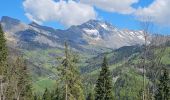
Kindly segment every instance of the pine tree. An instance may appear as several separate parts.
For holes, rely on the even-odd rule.
[[[11,74],[10,76],[8,85],[6,93],[7,97],[7,100],[14,100],[12,99],[21,100],[33,100],[34,98],[32,92],[32,85],[29,77],[27,68],[26,63],[26,61],[22,58],[24,57],[17,57],[10,70]]]
[[[96,84],[95,91],[95,100],[113,100],[113,92],[112,79],[111,74],[109,70],[108,63],[106,57],[104,57],[104,58],[101,71],[100,70],[100,74]]]
[[[8,52],[7,54],[8,50],[6,44],[5,36],[1,26],[0,24],[0,75],[5,75],[7,70],[6,66],[7,68],[7,60]]]
[[[32,84],[30,80],[30,76],[29,78],[27,67],[26,62],[23,58],[24,57],[18,57],[17,61],[16,62],[17,65],[16,65],[18,72],[17,70],[18,74],[17,76],[18,78],[18,83],[17,84],[19,92],[20,91],[19,95],[21,99],[29,100],[33,99],[32,88]]]
[[[47,88],[46,88],[44,93],[43,96],[43,100],[51,100],[51,95]]]
[[[60,72],[59,75],[61,83],[62,84],[63,84],[62,88],[65,90],[64,93],[65,100],[85,100],[84,94],[83,91],[83,86],[81,82],[81,79],[80,74],[78,70],[77,64],[78,58],[77,60],[77,55],[75,55],[68,50],[68,47],[66,42],[65,45],[65,56],[63,60],[62,58],[61,64],[62,65],[58,66],[58,71]]]
[[[162,74],[159,81],[161,82],[158,84],[158,92],[155,96],[155,99],[158,100],[170,100],[170,90],[169,81],[169,77],[167,69],[163,69],[163,76]]]
[[[7,62],[8,50],[6,44],[5,36],[1,26],[0,24],[0,91],[1,89],[0,94],[0,100],[4,100],[6,97],[5,93],[6,91],[6,86],[8,81],[7,80],[7,73],[8,69],[7,71],[8,66],[7,68]]]

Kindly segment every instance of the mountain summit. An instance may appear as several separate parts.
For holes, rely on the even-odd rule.
[[[53,47],[51,48],[58,47],[62,47],[63,41],[68,41],[74,49],[78,46],[88,46],[88,45],[104,47],[108,48],[115,49],[125,46],[130,46],[144,43],[144,39],[141,31],[122,30],[117,28],[110,24],[109,23],[97,20],[89,20],[88,22],[81,24],[83,25],[72,26],[66,30],[62,30],[54,29],[50,27],[38,25],[37,23],[33,22],[29,24],[26,24],[17,19],[12,18],[6,16],[2,17],[1,22],[2,27],[8,38],[6,38],[16,42],[16,46],[23,47],[23,45],[27,45],[29,49],[31,45],[31,48],[36,48]]]

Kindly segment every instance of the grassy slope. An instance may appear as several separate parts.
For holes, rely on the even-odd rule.
[[[54,49],[49,49],[41,50],[43,49],[33,50],[28,50],[30,51],[25,50],[24,52],[25,56],[24,57],[31,62],[34,66],[38,66],[41,69],[45,70],[45,72],[41,73],[41,75],[38,74],[37,71],[34,71],[32,75],[33,81],[34,79],[33,88],[35,92],[40,92],[44,91],[45,88],[51,88],[55,83],[54,79],[56,78],[54,77],[51,78],[50,76],[56,75],[57,71],[56,68],[57,62],[58,64],[57,59],[58,57],[62,57],[64,51],[59,49],[56,49],[52,48]],[[91,58],[95,56],[97,54],[90,54],[86,52],[81,52],[83,53],[79,53],[79,58],[81,58],[80,62],[79,63],[80,69],[86,66],[88,63],[85,62],[86,60]],[[97,50],[97,52],[104,51],[102,52],[109,51],[109,49],[101,49],[99,46]],[[92,47],[87,47],[90,48]],[[36,69],[32,69],[34,70]]]
[[[138,98],[142,95],[139,95],[141,91],[142,87],[142,80],[143,80],[142,76],[142,72],[136,69],[136,65],[141,62],[140,55],[140,53],[135,53],[127,57],[130,59],[128,60],[120,59],[119,61],[113,64],[110,64],[110,70],[112,71],[114,78],[113,78],[115,83],[114,85],[115,89],[114,87],[116,97],[117,99],[120,97],[117,97],[118,95],[123,98],[120,99],[124,99],[127,98],[131,100],[132,99],[140,99]],[[89,73],[85,75],[84,74],[85,80],[96,83],[95,82],[95,81],[99,73],[100,69],[99,67],[97,70],[92,71]],[[167,47],[165,51],[163,52],[163,56],[161,62],[163,64],[168,67],[168,66],[170,63],[170,47]],[[155,56],[159,56],[160,54],[160,49],[155,49],[154,52],[155,52]],[[115,56],[116,52],[111,53],[113,54],[108,55],[108,58],[113,58],[110,56]],[[147,77],[146,82],[146,84],[150,81]],[[148,58],[147,63],[150,63],[150,61]],[[125,62],[129,61],[128,62],[128,63]],[[90,77],[91,79],[88,78]]]
[[[39,77],[37,81],[35,83],[34,81],[33,88],[34,92],[38,93],[42,93],[45,89],[45,88],[52,89],[53,89],[53,88],[55,85],[55,80],[49,79],[45,77]]]
[[[55,80],[54,80],[48,77],[52,76],[51,75],[51,73],[56,73],[56,69],[55,67],[57,66],[55,66],[57,62],[56,63],[57,59],[56,60],[57,56],[62,55],[62,50],[54,49],[49,49],[47,50],[37,50],[29,51],[25,51],[25,58],[32,62],[34,65],[42,67],[46,70],[47,70],[47,73],[41,73],[43,74],[37,77],[36,78],[33,74],[33,76],[32,76],[34,81],[33,85],[33,89],[35,92],[39,92],[41,93],[46,89],[44,88],[48,88],[52,89],[55,84]]]
[[[167,49],[166,47],[165,53],[161,61],[162,61],[162,63],[166,65],[170,65],[170,47],[168,47]]]
[[[60,57],[63,56],[63,51],[58,49],[50,49],[46,50],[40,50],[28,51],[24,51],[25,53],[25,58],[28,59],[34,63],[35,65],[43,67],[43,68],[49,72],[44,74],[46,75],[42,75],[38,77],[36,77],[33,87],[35,92],[41,92],[46,88],[51,88],[55,85],[55,81],[49,77],[51,73],[56,73],[56,58],[60,56]],[[140,53],[135,51],[135,49],[133,48],[126,48],[125,46],[125,48],[108,53],[108,58],[113,60],[110,61],[110,70],[113,72],[114,78],[115,83],[117,79],[121,79],[123,80],[125,76],[123,75],[129,76],[127,77],[134,80],[131,81],[135,81],[132,83],[136,83],[139,87],[136,87],[136,85],[131,85],[131,88],[135,89],[136,88],[138,89],[133,91],[139,91],[139,89],[141,85],[141,76],[134,68],[134,66],[129,65],[131,66],[126,67],[124,64],[127,60],[125,57],[129,59],[130,63],[135,64],[136,64],[140,61],[138,56]],[[81,69],[85,68],[89,68],[87,72],[83,73],[83,75],[85,82],[90,82],[91,80],[94,84],[95,83],[95,79],[96,80],[100,70],[100,65],[102,61],[102,59],[103,53],[100,58],[100,56],[96,57],[98,58],[93,58],[96,56],[91,54],[90,55],[87,53],[82,53],[78,56],[81,58],[80,64],[79,64]],[[170,48],[169,46],[166,50],[164,55],[162,59],[162,63],[165,64],[170,64]],[[89,66],[89,62],[87,62],[87,58],[88,59],[96,63],[96,65],[95,66]],[[124,90],[124,89],[121,89],[122,94],[123,96]],[[133,50],[135,52],[129,52]],[[91,71],[92,67],[94,68],[93,71],[92,69]],[[127,84],[129,84],[128,82],[127,80]],[[34,75],[33,78],[35,78]]]

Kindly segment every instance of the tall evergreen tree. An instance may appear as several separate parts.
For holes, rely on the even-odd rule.
[[[19,95],[21,99],[27,100],[31,100],[33,99],[32,88],[32,84],[31,80],[29,76],[27,67],[26,60],[23,59],[23,57],[18,57],[17,61],[16,62],[17,65],[15,66],[19,68],[17,68],[18,75],[17,73],[18,81],[17,86],[19,91],[20,91]]]
[[[26,65],[26,61],[22,59],[24,58],[22,57],[17,57],[16,60],[10,70],[11,74],[10,76],[8,85],[6,93],[7,97],[8,100],[14,100],[12,99],[21,100],[33,100],[32,87],[32,86],[29,75],[28,74],[27,66]]]
[[[155,95],[155,99],[158,100],[170,100],[170,88],[169,84],[170,86],[169,82],[169,80],[170,82],[168,73],[167,69],[163,69],[163,76],[162,74],[159,81],[161,82],[158,84],[158,91],[156,92],[159,92]]]
[[[83,100],[85,99],[83,91],[83,86],[81,80],[80,74],[78,70],[77,63],[78,62],[77,55],[75,55],[68,50],[68,47],[66,42],[65,45],[65,56],[63,60],[62,58],[61,64],[58,68],[59,73],[60,71],[59,75],[61,83],[62,84],[64,85],[62,86],[65,91],[64,90],[64,94],[65,100]]]
[[[113,89],[112,78],[111,74],[109,70],[108,63],[106,57],[104,57],[103,63],[101,68],[102,68],[100,72],[100,74],[97,81],[95,89],[95,100],[113,100]]]
[[[7,67],[8,69],[7,65],[7,61],[8,51],[5,38],[5,35],[2,29],[1,24],[0,26],[0,100],[4,100],[6,98],[5,94],[6,90],[7,78],[7,70],[8,72]]]
[[[6,52],[8,52],[5,38],[5,35],[2,29],[1,24],[0,26],[0,75],[5,75],[7,70],[7,59],[8,53]]]

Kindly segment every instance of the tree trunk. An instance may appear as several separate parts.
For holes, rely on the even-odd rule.
[[[67,88],[67,82],[66,84],[66,95],[65,100],[68,100]]]

